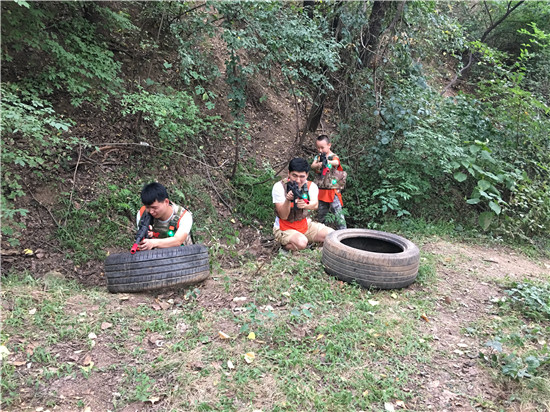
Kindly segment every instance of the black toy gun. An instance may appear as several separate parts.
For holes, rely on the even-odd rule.
[[[330,159],[331,161],[333,157],[331,156],[327,157],[325,153],[321,153],[320,158],[321,163],[322,161],[322,176],[325,176],[329,171],[332,167],[332,166],[329,162]]]
[[[294,196],[294,205],[296,205],[297,200],[300,199],[304,200],[308,205],[309,203],[309,196],[307,184],[305,182],[301,189],[299,188],[297,183],[293,181],[289,181],[287,184],[287,193],[291,190]]]
[[[135,240],[135,242],[132,247],[130,251],[131,254],[135,254],[138,249],[140,243],[143,239],[147,237],[150,225],[152,224],[153,218],[151,214],[146,211],[142,216],[139,222],[139,225]]]

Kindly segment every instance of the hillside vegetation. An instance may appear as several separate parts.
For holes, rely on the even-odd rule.
[[[542,1],[439,2],[435,1],[172,2],[34,2],[19,0],[1,3],[1,98],[2,330],[0,336],[2,408],[9,410],[303,411],[371,410],[529,411],[550,409],[549,295],[550,199],[550,3]],[[422,250],[418,280],[408,289],[380,292],[337,281],[323,273],[320,247],[288,255],[279,252],[271,232],[274,215],[270,189],[296,155],[312,160],[315,137],[327,132],[349,176],[343,202],[348,226],[398,232],[412,239]],[[130,250],[141,187],[152,180],[166,184],[172,200],[194,212],[194,241],[208,245],[213,276],[196,287],[129,295],[107,294],[102,264],[107,254]]]
[[[102,256],[83,249],[82,243],[115,248],[128,234],[128,219],[138,205],[137,193],[143,183],[158,179],[172,189],[174,198],[198,212],[198,237],[211,241],[219,214],[268,233],[272,214],[269,191],[272,178],[295,155],[311,156],[314,136],[328,130],[351,178],[344,200],[351,227],[376,227],[389,217],[451,222],[457,230],[476,227],[500,239],[522,239],[545,249],[550,226],[549,151],[549,5],[545,2],[482,2],[475,4],[424,2],[55,2],[2,2],[2,237],[4,244],[40,247],[27,234],[37,224],[30,215],[49,212],[47,232],[54,231],[59,247],[81,262]],[[234,225],[220,228],[225,237],[237,237]],[[39,197],[46,187],[52,195]],[[88,227],[76,231],[84,220]]]

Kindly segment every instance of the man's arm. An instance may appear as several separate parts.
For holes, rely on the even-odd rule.
[[[290,214],[291,204],[294,198],[293,193],[290,191],[285,194],[284,187],[280,181],[274,184],[272,191],[272,197],[276,212],[277,216],[281,219],[286,220]]]
[[[303,204],[307,207],[303,207],[303,208],[311,210],[317,210],[318,208],[318,200],[319,190],[318,186],[314,183],[312,182],[309,188],[309,204]]]
[[[311,169],[317,172],[321,171],[322,163],[320,160],[320,156],[315,156],[313,161],[311,165]]]
[[[290,213],[292,203],[294,198],[292,191],[290,191],[286,194],[284,202],[280,203],[275,203],[275,207],[277,215],[280,219],[286,220],[288,217]],[[302,200],[298,200],[299,203],[300,201],[305,204],[306,203]]]

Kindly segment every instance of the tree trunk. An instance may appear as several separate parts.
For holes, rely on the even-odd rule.
[[[315,132],[320,124],[324,107],[324,102],[326,98],[326,93],[318,91],[315,97],[311,108],[309,113],[308,118],[306,125],[306,130],[310,132]]]
[[[324,107],[324,103],[327,96],[326,92],[318,90],[317,91],[313,101],[304,130],[304,132],[299,143],[303,143],[303,138],[307,132],[315,132],[320,124]],[[338,28],[340,23],[339,13],[335,13],[335,17],[332,19],[331,26],[332,32],[334,37],[339,41],[339,32]],[[338,1],[335,8],[337,10],[343,6],[344,2],[342,1]],[[306,3],[313,3],[304,1],[304,7]],[[310,17],[314,17],[312,13]]]
[[[363,45],[363,49],[360,55],[360,59],[363,67],[369,66],[375,57],[382,31],[382,26],[386,13],[393,3],[391,1],[378,0],[374,1],[372,10],[369,18],[367,31],[362,36],[361,40]]]

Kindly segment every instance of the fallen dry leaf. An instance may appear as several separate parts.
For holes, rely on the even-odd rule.
[[[26,361],[8,361],[8,364],[18,367],[26,364]]]
[[[436,388],[440,385],[440,381],[439,380],[435,380],[433,381],[428,384],[428,387],[433,389]]]
[[[155,404],[155,403],[160,401],[160,397],[152,397],[149,399],[147,400],[153,404]]]
[[[251,363],[255,360],[255,354],[252,352],[246,352],[244,356],[245,361],[250,364]]]
[[[421,317],[421,319],[427,322],[430,322],[429,318],[424,314],[423,314],[419,317]]]
[[[93,367],[94,366],[94,362],[92,360],[89,365],[85,366],[81,366],[81,369],[85,371],[85,372],[89,372]]]
[[[223,339],[230,339],[230,336],[225,333],[221,331],[218,332],[220,338]]]
[[[104,330],[111,328],[114,325],[111,323],[107,322],[103,322],[101,325],[101,329]]]
[[[1,360],[7,357],[7,356],[11,354],[11,353],[6,346],[2,345],[0,345],[0,360]]]
[[[234,369],[234,365],[232,361],[230,359],[229,361],[228,359],[227,364],[228,369]]]
[[[254,332],[250,332],[247,338],[250,340],[255,340],[256,336]]]
[[[87,354],[83,359],[81,363],[81,365],[86,366],[90,365],[92,363],[92,359],[90,354]]]
[[[395,409],[393,404],[389,402],[385,402],[384,405],[385,410],[389,412],[394,412],[395,410]]]
[[[35,343],[31,343],[27,345],[25,351],[28,356],[32,356],[37,345]]]

